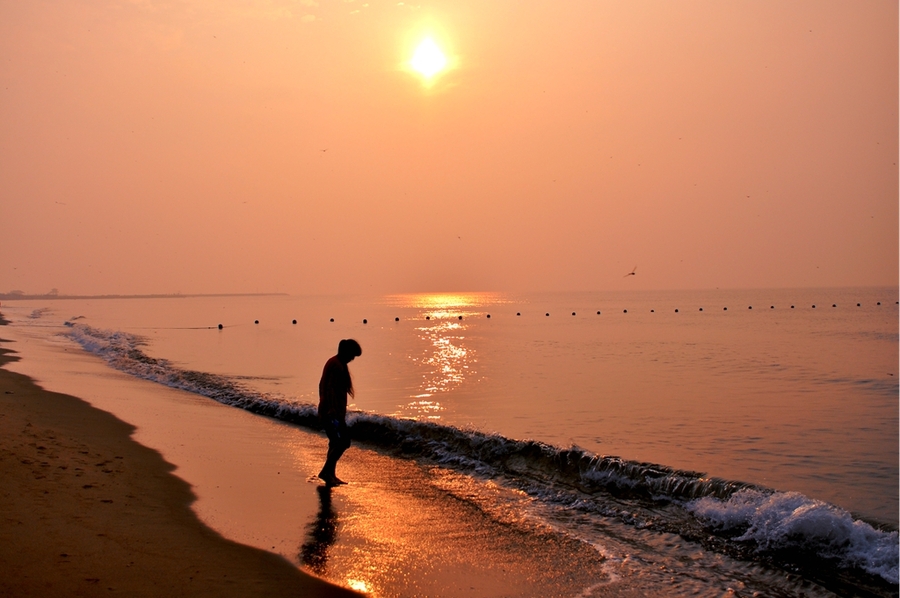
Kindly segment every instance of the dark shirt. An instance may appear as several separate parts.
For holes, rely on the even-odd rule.
[[[319,397],[318,414],[321,419],[344,421],[346,416],[347,404],[347,396],[351,386],[351,380],[348,367],[340,360],[338,356],[334,356],[327,361],[324,367],[322,377],[319,384]]]

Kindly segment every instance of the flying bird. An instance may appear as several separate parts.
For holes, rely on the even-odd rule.
[[[636,275],[636,265],[633,270],[629,273],[623,276],[624,277],[632,276]]]

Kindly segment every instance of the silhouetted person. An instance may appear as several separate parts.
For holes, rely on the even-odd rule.
[[[362,353],[360,345],[354,339],[345,339],[340,341],[337,354],[326,362],[319,385],[319,396],[318,415],[323,429],[329,440],[326,462],[318,475],[329,487],[345,483],[336,476],[335,469],[338,460],[350,445],[350,437],[346,422],[347,396],[354,396],[352,381],[347,364]]]

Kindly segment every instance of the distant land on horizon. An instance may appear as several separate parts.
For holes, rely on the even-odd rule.
[[[56,293],[36,294],[27,294],[15,291],[8,293],[0,293],[0,301],[7,300],[22,300],[51,299],[55,300],[90,299],[145,299],[168,298],[213,297],[280,296],[288,296],[289,293],[270,292],[266,293],[198,293],[138,294],[132,294],[70,295]]]

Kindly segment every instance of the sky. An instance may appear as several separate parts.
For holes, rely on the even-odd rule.
[[[92,294],[284,292],[302,294],[480,291],[578,291],[898,285],[898,2],[891,0],[676,0],[442,0],[415,2],[340,0],[69,0],[0,0],[0,292]],[[447,55],[449,67],[428,81],[408,66],[416,46],[427,36]]]

